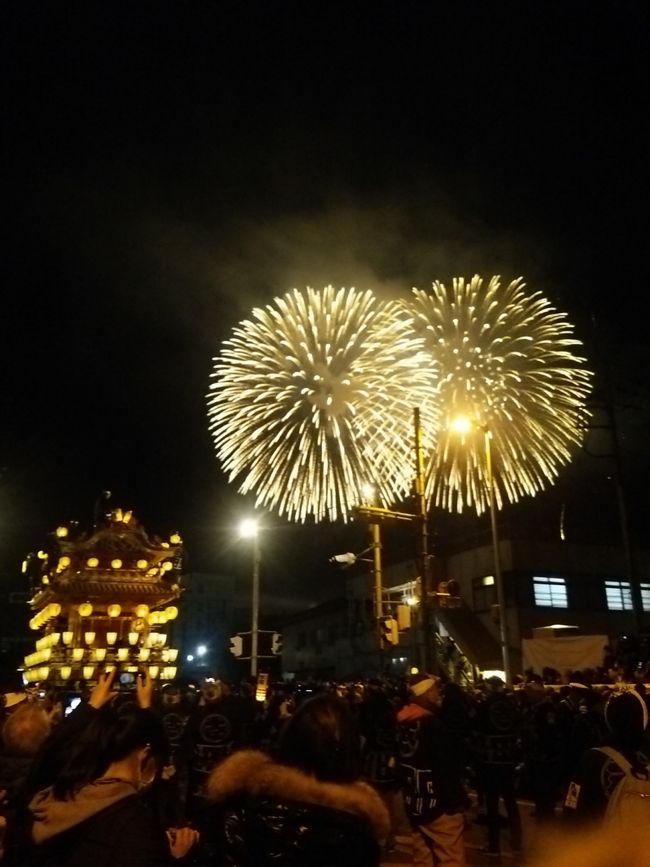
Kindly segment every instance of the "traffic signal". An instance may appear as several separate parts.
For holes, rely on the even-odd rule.
[[[243,636],[238,635],[230,638],[230,651],[234,657],[238,657],[242,656],[243,652]]]
[[[274,632],[272,636],[272,643],[271,650],[272,654],[276,655],[280,655],[282,652],[282,633]]]
[[[396,646],[399,642],[399,631],[397,621],[391,616],[385,616],[380,618],[380,633],[382,646],[387,647]]]
[[[410,629],[411,625],[411,606],[407,604],[397,604],[397,615],[398,629],[401,631]]]
[[[268,673],[259,673],[257,677],[255,700],[261,702],[265,701],[268,690],[268,680],[269,678]]]

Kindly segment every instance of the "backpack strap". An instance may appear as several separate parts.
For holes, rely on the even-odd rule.
[[[621,769],[627,774],[629,775],[632,769],[632,765],[625,757],[622,753],[611,747],[605,746],[595,748],[600,752],[604,754],[618,764]]]

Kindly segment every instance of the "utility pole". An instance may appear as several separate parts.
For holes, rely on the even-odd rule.
[[[432,586],[429,546],[429,534],[424,475],[424,452],[421,432],[420,413],[417,407],[414,412],[415,448],[415,472],[414,489],[418,508],[413,512],[399,512],[372,505],[364,505],[355,509],[359,515],[368,519],[371,525],[373,557],[374,583],[374,606],[377,623],[378,642],[381,648],[381,618],[383,614],[383,596],[380,525],[383,520],[398,520],[419,524],[419,558],[421,562],[420,624],[421,630],[421,665],[424,670],[429,671],[438,667],[437,654],[432,652],[430,612],[432,601],[435,597]]]
[[[419,408],[414,408],[415,480],[415,489],[417,518],[419,522],[420,537],[421,583],[422,590],[420,604],[420,621],[422,633],[422,665],[424,670],[437,672],[437,652],[433,652],[431,637],[431,603],[434,597],[433,592],[429,550],[429,533],[427,507],[425,491],[424,462],[424,453],[420,413]]]
[[[374,593],[374,605],[378,647],[379,661],[379,670],[380,676],[383,672],[384,666],[384,657],[382,643],[383,590],[382,575],[382,553],[380,526],[379,521],[371,521],[371,528],[373,559]]]
[[[490,509],[490,513],[493,553],[493,562],[498,605],[499,609],[499,629],[501,649],[506,685],[510,686],[512,681],[509,654],[507,623],[507,614],[500,554],[500,545],[498,532],[495,487],[492,462],[491,435],[488,428],[484,426],[483,431],[485,447],[486,470]]]

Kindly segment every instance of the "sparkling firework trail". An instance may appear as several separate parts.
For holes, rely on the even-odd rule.
[[[592,374],[583,367],[585,359],[573,354],[573,348],[583,345],[573,337],[573,326],[539,292],[528,293],[521,277],[503,288],[497,275],[486,286],[478,275],[467,284],[463,278],[454,279],[451,290],[436,280],[432,292],[414,289],[412,300],[405,305],[438,368],[441,426],[426,488],[434,503],[450,511],[462,511],[465,506],[473,506],[479,513],[487,508],[485,431],[490,432],[497,503],[516,502],[522,494],[534,495],[557,477],[558,469],[570,460],[570,449],[581,442],[588,413],[584,403],[589,393]],[[456,419],[461,416],[473,421],[471,432],[463,437],[452,428]]]
[[[395,302],[379,301],[370,290],[294,289],[265,307],[252,310],[252,318],[237,325],[216,359],[208,403],[210,429],[218,456],[231,481],[240,476],[240,493],[255,492],[257,503],[297,521],[348,518],[351,509],[360,503],[362,486],[371,482],[376,488],[378,501],[386,506],[409,492],[413,474],[413,408],[419,406],[426,423],[429,449],[437,429],[437,417],[432,399],[435,394],[436,370],[422,351],[423,340],[415,335],[409,315]]]

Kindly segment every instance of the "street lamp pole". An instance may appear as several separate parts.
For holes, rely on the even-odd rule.
[[[258,648],[259,626],[259,600],[260,578],[260,550],[257,530],[253,537],[253,568],[252,601],[251,638],[251,663],[250,672],[252,677],[257,677],[258,669]]]
[[[260,585],[260,568],[261,556],[259,542],[259,529],[256,519],[245,519],[240,526],[240,535],[245,538],[253,538],[253,560],[252,593],[251,636],[250,675],[257,678],[258,667],[259,609]]]
[[[511,685],[511,672],[509,654],[505,600],[501,564],[499,538],[498,534],[495,489],[492,461],[491,434],[488,428],[483,428],[485,447],[486,470],[489,499],[493,554],[494,575],[497,594],[497,599],[499,614],[500,643],[506,684]]]

